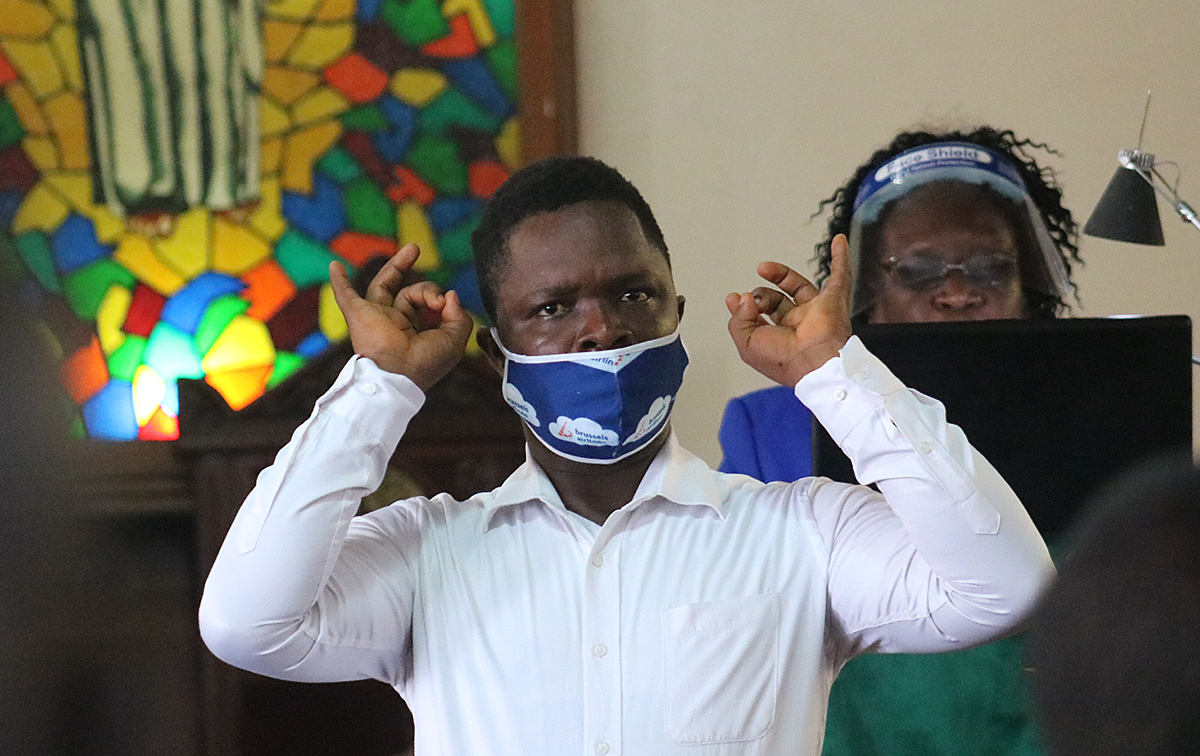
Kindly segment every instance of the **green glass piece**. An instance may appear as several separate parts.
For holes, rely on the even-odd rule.
[[[396,216],[395,207],[383,193],[375,182],[364,176],[350,182],[345,186],[344,203],[350,227],[357,231],[393,239],[397,237]]]
[[[457,146],[453,141],[442,137],[430,135],[422,135],[415,140],[409,151],[407,158],[408,164],[421,178],[432,186],[441,194],[449,196],[466,195],[468,190],[468,174],[467,167],[460,158]]]
[[[486,132],[496,132],[500,127],[497,119],[456,88],[450,87],[420,111],[420,127],[426,132],[444,132],[448,125],[459,125]]]
[[[275,248],[275,259],[298,288],[303,289],[328,282],[329,263],[337,258],[321,244],[294,230],[288,230],[278,241]]]
[[[70,421],[69,432],[70,437],[82,439],[87,437],[86,428],[81,415],[75,414]]]
[[[6,97],[0,97],[0,150],[4,149],[20,142],[25,133],[21,125],[15,109]]]
[[[483,4],[489,16],[494,30],[499,38],[511,40],[514,35],[514,0],[483,0]]]
[[[294,353],[281,351],[276,353],[272,372],[266,384],[266,388],[270,390],[290,376],[306,362],[306,358]]]
[[[492,72],[511,102],[517,103],[519,94],[517,75],[517,61],[515,45],[511,40],[500,41],[494,46],[486,51],[486,60]]]
[[[477,213],[444,232],[438,239],[437,245],[440,264],[447,266],[460,266],[470,264],[473,260],[473,252],[470,238],[471,234],[479,224],[481,214]]]
[[[355,108],[344,113],[340,117],[341,123],[345,129],[371,132],[385,130],[390,126],[389,122],[378,106],[372,103]]]
[[[440,287],[445,288],[449,285],[449,283],[453,278],[455,271],[444,267],[440,267],[436,269],[424,272],[425,277],[435,283]]]
[[[219,297],[209,304],[202,317],[194,336],[197,352],[202,355],[206,354],[231,321],[249,308],[250,303],[238,296],[230,294]]]
[[[55,293],[62,294],[62,288],[56,271],[48,238],[42,232],[32,231],[21,235],[15,240],[17,251],[25,266],[46,290]]]
[[[100,304],[109,287],[115,283],[131,289],[136,283],[136,279],[128,270],[110,259],[101,259],[65,276],[64,285],[64,295],[72,310],[82,319],[90,321],[94,320]]]
[[[169,382],[179,378],[202,378],[204,373],[200,358],[196,353],[190,336],[166,322],[160,321],[151,333],[142,360],[157,373],[165,381]]]
[[[441,11],[440,4],[437,0],[386,0],[381,9],[381,15],[400,39],[415,47],[419,47],[450,34],[450,28]]]
[[[120,346],[109,355],[107,362],[110,378],[132,381],[137,368],[142,364],[142,358],[148,342],[146,338],[134,335],[128,335]]]
[[[362,175],[362,169],[343,147],[336,145],[328,151],[317,161],[316,166],[317,171],[331,178],[339,184],[344,184]]]

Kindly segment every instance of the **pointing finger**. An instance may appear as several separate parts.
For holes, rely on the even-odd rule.
[[[757,287],[750,293],[760,313],[768,317],[771,321],[778,323],[794,306],[791,300],[778,290],[762,287]]]
[[[758,271],[759,275],[774,284],[791,297],[798,303],[802,303],[810,299],[817,294],[818,290],[808,279],[784,264],[776,262],[764,262],[759,264]]]
[[[375,276],[368,287],[366,299],[374,303],[387,306],[392,304],[401,287],[401,283],[405,274],[413,265],[420,253],[415,244],[408,244],[396,252],[383,266]]]

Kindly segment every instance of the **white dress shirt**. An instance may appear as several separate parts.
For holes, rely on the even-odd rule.
[[[1015,627],[1054,572],[1044,544],[1014,493],[945,417],[940,403],[908,390],[854,337],[836,358],[801,380],[795,391],[853,460],[858,477],[883,492],[812,477],[788,485],[717,473],[671,438],[651,465],[632,500],[598,526],[566,510],[550,481],[530,458],[498,488],[460,502],[445,494],[402,501],[357,518],[359,499],[377,486],[406,425],[424,401],[415,384],[355,357],[268,469],[238,514],[208,579],[199,615],[203,637],[217,657],[254,672],[297,681],[384,680],[401,693],[415,716],[417,756],[819,755],[829,688],[841,664],[858,651],[948,651],[989,640]]]

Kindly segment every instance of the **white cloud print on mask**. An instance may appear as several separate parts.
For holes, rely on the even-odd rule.
[[[549,429],[554,436],[565,441],[585,446],[618,446],[618,437],[616,432],[604,429],[601,425],[588,418],[579,418],[573,419],[561,416],[549,425]]]
[[[511,383],[505,382],[503,386],[503,395],[508,404],[528,423],[533,427],[539,427],[540,424],[538,420],[536,410],[530,403],[526,402],[518,388]]]
[[[632,443],[659,429],[669,414],[672,399],[671,395],[655,399],[646,414],[639,421],[633,433],[625,440],[624,444]]]

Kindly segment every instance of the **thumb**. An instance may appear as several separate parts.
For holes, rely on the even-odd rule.
[[[441,313],[442,322],[439,327],[447,331],[452,337],[465,343],[469,338],[474,326],[474,321],[463,307],[455,290],[450,290],[445,293],[445,304]]]
[[[740,353],[748,345],[753,333],[761,324],[758,310],[750,294],[740,294],[732,293],[726,296],[726,304],[731,314],[728,326],[729,333]]]
[[[825,283],[824,289],[830,291],[832,296],[848,300],[851,294],[853,279],[849,258],[848,242],[845,234],[837,234],[831,242],[830,276]]]

